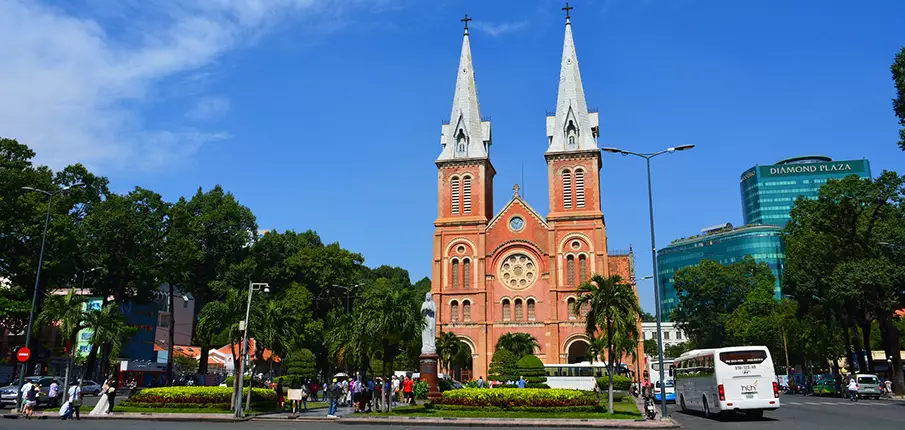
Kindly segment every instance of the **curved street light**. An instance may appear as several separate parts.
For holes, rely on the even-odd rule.
[[[650,225],[651,251],[653,270],[653,275],[656,311],[656,321],[659,363],[660,381],[665,381],[664,351],[662,333],[662,322],[657,259],[657,253],[655,243],[654,218],[652,196],[650,160],[655,157],[663,154],[689,150],[696,146],[693,144],[685,144],[674,147],[670,147],[664,150],[653,153],[638,153],[613,147],[603,147],[600,151],[619,154],[624,156],[631,155],[643,158],[646,160]],[[661,419],[668,417],[667,402],[663,401],[661,404]]]

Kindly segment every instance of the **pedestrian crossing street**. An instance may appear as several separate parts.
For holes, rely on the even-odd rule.
[[[827,401],[821,402],[799,401],[782,401],[781,405],[784,406],[790,405],[799,406],[811,405],[812,406],[883,406],[889,406],[895,404],[894,402],[870,401],[859,400],[858,402],[845,401],[839,400],[841,401]]]

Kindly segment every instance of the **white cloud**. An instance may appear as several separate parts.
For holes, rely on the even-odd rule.
[[[529,21],[524,21],[509,23],[498,23],[498,24],[482,21],[474,21],[471,25],[471,27],[477,30],[482,31],[494,37],[507,33],[518,31],[525,28]]]
[[[185,80],[208,79],[218,56],[228,51],[253,44],[268,30],[289,19],[328,7],[330,3],[354,4],[383,2],[387,0],[219,0],[123,1],[105,5],[88,2],[84,4],[62,3],[62,8],[24,0],[2,0],[0,4],[0,136],[15,138],[35,149],[41,162],[56,167],[79,161],[97,169],[155,169],[191,156],[206,143],[227,138],[229,133],[221,130],[196,130],[189,124],[176,124],[173,130],[155,130],[142,119],[141,111],[163,79],[185,75]],[[229,109],[228,98],[194,95],[201,98],[187,117],[211,119]]]
[[[185,114],[187,118],[194,121],[214,121],[223,117],[230,110],[230,102],[228,98],[217,96],[206,96],[198,100],[192,109]]]

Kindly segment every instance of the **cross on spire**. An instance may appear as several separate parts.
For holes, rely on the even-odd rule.
[[[566,6],[562,8],[566,13],[566,19],[569,20],[570,18],[570,11],[574,9],[574,7],[570,6],[568,2],[566,2],[565,5]]]
[[[466,14],[464,18],[459,21],[464,22],[464,26],[465,34],[468,34],[468,22],[474,19],[471,18]]]
[[[519,194],[520,186],[517,184],[515,184],[512,189],[513,189],[515,195],[518,196]]]

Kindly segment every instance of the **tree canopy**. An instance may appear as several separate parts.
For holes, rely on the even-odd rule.
[[[898,120],[900,126],[899,135],[899,139],[898,145],[905,152],[905,46],[896,54],[891,70],[892,76],[896,90],[896,96],[893,100],[893,104],[894,112]]]

